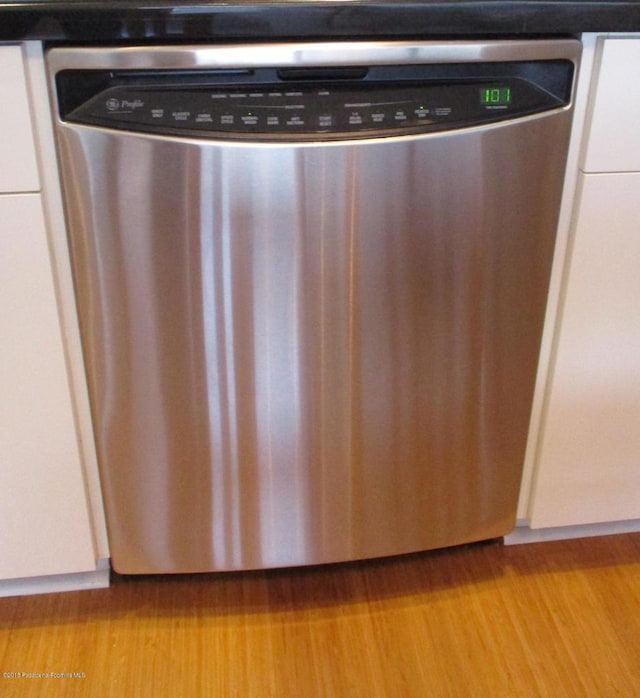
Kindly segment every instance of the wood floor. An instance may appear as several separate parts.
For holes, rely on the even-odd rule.
[[[384,560],[327,567],[253,573],[175,577],[115,577],[111,589],[31,597],[0,599],[0,673],[50,673],[49,678],[0,678],[0,696],[169,697],[316,698],[427,698],[444,696],[484,698],[640,696],[640,533],[607,537],[507,547],[492,543]],[[80,678],[59,676],[76,671]]]

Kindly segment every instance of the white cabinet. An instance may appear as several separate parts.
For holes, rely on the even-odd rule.
[[[13,192],[36,191],[40,189],[26,85],[21,46],[0,46],[0,193]]]
[[[22,46],[0,44],[0,595],[106,585],[106,576],[97,561],[105,556],[104,523],[91,470],[91,434],[81,427],[88,422],[88,405],[79,355],[70,277],[64,234],[42,54],[39,44],[32,43]]]
[[[528,513],[532,529],[640,519],[640,82],[632,77],[640,71],[640,38],[601,39],[598,45],[591,96],[568,255],[555,340],[536,455],[536,467]]]
[[[640,174],[589,174],[581,177],[574,241],[561,321],[558,331],[555,361],[538,458],[538,466],[530,524],[534,527],[561,526],[640,518]]]
[[[640,69],[640,39],[621,38],[601,40],[596,78],[592,87],[593,96],[590,126],[585,150],[584,167],[585,172],[640,172],[640,81],[637,76]]]
[[[0,324],[2,340],[0,344],[0,510],[0,578],[9,578],[58,574],[95,569],[95,557],[66,370],[40,198],[37,194],[0,196]]]

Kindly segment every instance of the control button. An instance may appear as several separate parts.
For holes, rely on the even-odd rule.
[[[258,116],[253,114],[246,114],[241,116],[241,122],[246,126],[256,126],[258,123]]]
[[[191,113],[188,111],[173,111],[172,116],[173,120],[177,122],[183,122],[187,121],[190,117]]]
[[[418,106],[414,111],[415,114],[418,119],[423,120],[427,118],[430,112],[430,110],[425,108],[426,107]]]
[[[201,112],[196,115],[195,119],[196,123],[213,123],[213,118],[211,112]]]
[[[226,126],[233,125],[235,120],[235,119],[234,115],[225,114],[220,116],[220,124]]]
[[[324,128],[328,128],[333,126],[333,116],[329,114],[325,115],[323,114],[318,116],[318,123],[319,127]]]
[[[280,124],[280,120],[279,116],[275,115],[268,115],[267,118],[267,125],[272,127],[281,125]]]
[[[152,119],[163,119],[163,118],[165,114],[165,110],[162,108],[152,108],[151,111],[151,115]]]
[[[349,116],[348,121],[349,125],[362,125],[363,121],[363,117],[361,112],[356,111],[352,111]]]
[[[446,116],[450,115],[452,110],[451,107],[439,107],[435,109],[435,115],[438,116]]]
[[[288,126],[294,126],[298,127],[300,126],[304,126],[304,121],[300,115],[292,115],[286,122],[287,127]]]
[[[404,110],[397,110],[394,115],[394,119],[399,122],[404,121],[405,121],[409,118]]]
[[[371,114],[371,118],[373,122],[373,123],[378,124],[383,123],[387,115],[383,112],[374,112]]]

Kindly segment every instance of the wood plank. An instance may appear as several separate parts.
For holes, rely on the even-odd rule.
[[[165,577],[115,577],[111,589],[0,600],[0,672],[85,672],[84,679],[0,679],[1,696],[191,696],[294,697],[417,698],[447,696],[535,697],[640,695],[640,533],[507,547],[493,543],[382,560],[325,567],[248,573]]]

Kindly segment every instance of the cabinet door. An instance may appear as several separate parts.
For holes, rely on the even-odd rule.
[[[597,70],[587,147],[585,153],[584,170],[588,172],[625,172],[640,171],[640,81],[637,76],[640,69],[640,38],[603,39],[600,64]]]
[[[640,265],[640,174],[582,175],[574,241],[565,299],[557,340],[557,349],[544,421],[531,509],[531,524],[534,528],[624,520],[640,518]]]
[[[39,181],[34,146],[21,47],[10,46],[0,46],[0,192],[26,192],[39,190]]]
[[[95,558],[75,427],[39,194],[0,196],[0,569],[0,578],[5,579],[95,570]]]

